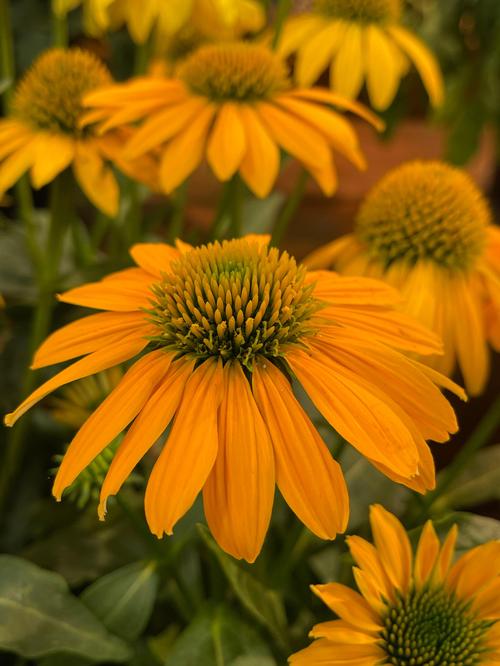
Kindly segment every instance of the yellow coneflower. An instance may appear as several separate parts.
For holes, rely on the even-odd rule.
[[[360,594],[346,586],[336,583],[312,586],[313,591],[340,619],[315,625],[310,634],[316,640],[307,648],[291,656],[288,661],[295,666],[498,666],[500,660],[500,541],[494,541],[475,547],[452,564],[457,534],[456,526],[452,528],[441,546],[431,521],[426,522],[414,556],[406,531],[397,518],[379,505],[371,506],[370,516],[374,545],[358,536],[348,537],[348,544],[356,566],[352,568]]]
[[[227,181],[238,171],[255,195],[262,197],[269,193],[277,177],[280,165],[280,147],[299,160],[317,181],[326,194],[332,194],[336,187],[336,174],[332,157],[333,149],[339,150],[360,168],[365,166],[352,126],[341,116],[326,106],[332,104],[355,112],[377,125],[377,119],[360,106],[324,89],[295,89],[290,87],[286,67],[278,57],[265,46],[241,42],[203,46],[188,57],[178,71],[176,78],[145,77],[120,86],[116,85],[87,96],[85,103],[95,109],[88,114],[89,121],[105,120],[101,126],[103,130],[118,126],[125,121],[146,119],[128,144],[125,155],[132,158],[161,147],[160,181],[165,192],[172,192],[199,164],[205,155],[218,180]]]
[[[133,40],[138,43],[144,43],[155,29],[160,42],[176,33],[189,24],[196,28],[202,29],[204,34],[225,38],[239,36],[247,32],[256,32],[262,28],[265,22],[265,11],[257,0],[140,0],[65,0],[52,0],[53,12],[62,17],[79,5],[83,5],[84,28],[90,35],[98,35],[125,24]]]
[[[68,50],[53,49],[46,52],[38,58],[16,88],[8,117],[0,120],[0,197],[29,169],[33,187],[39,188],[47,184],[68,167],[72,166],[76,180],[86,195],[94,205],[110,216],[117,214],[119,199],[118,185],[108,161],[113,161],[122,170],[139,180],[153,181],[155,177],[154,167],[145,161],[141,161],[140,169],[120,157],[123,141],[129,136],[128,127],[97,136],[91,127],[82,130],[78,124],[83,110],[81,103],[84,95],[95,88],[111,83],[112,79],[107,69],[94,55],[78,48]]]
[[[71,290],[59,297],[64,302],[106,310],[68,325],[49,336],[34,355],[34,369],[84,356],[38,388],[4,421],[10,426],[37,402],[62,385],[139,356],[112,393],[86,421],[70,445],[55,480],[53,492],[57,499],[94,457],[132,422],[102,486],[100,515],[104,517],[107,497],[117,493],[124,480],[173,419],[169,437],[152,471],[145,495],[146,518],[154,535],[169,534],[203,487],[206,518],[220,546],[235,556],[252,562],[260,551],[271,513],[275,481],[292,510],[318,537],[331,539],[346,527],[349,500],[341,471],[292,391],[290,376],[295,376],[332,427],[389,477],[422,492],[434,485],[433,460],[425,440],[445,441],[457,428],[454,412],[437,387],[444,386],[461,393],[449,380],[398,351],[433,353],[441,347],[435,336],[392,307],[397,294],[383,283],[363,278],[343,278],[329,272],[309,272],[285,252],[268,247],[268,237],[251,237],[194,247],[179,242],[177,249],[164,244],[138,244],[130,251],[138,266]]]
[[[424,43],[400,24],[401,0],[313,0],[312,11],[290,18],[284,28],[278,51],[284,56],[297,52],[295,73],[298,84],[303,87],[313,84],[330,65],[330,85],[334,91],[351,98],[357,97],[365,81],[371,104],[378,110],[385,110],[394,99],[401,79],[409,68],[410,61],[415,65],[433,105],[438,106],[443,102],[443,83],[438,63]]]
[[[356,218],[354,233],[327,245],[310,255],[305,262],[312,268],[324,268],[334,266],[342,273],[382,278],[400,290],[403,296],[402,308],[438,334],[444,342],[445,354],[427,359],[439,371],[449,375],[458,361],[469,393],[475,395],[482,391],[488,376],[489,361],[487,341],[500,351],[500,230],[491,224],[491,212],[484,197],[466,173],[443,163],[417,161],[402,165],[385,176],[365,199]]]

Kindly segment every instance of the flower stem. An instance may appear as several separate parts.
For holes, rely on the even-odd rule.
[[[273,51],[276,49],[279,43],[284,25],[291,8],[291,0],[278,0],[278,5],[276,15],[275,29],[272,44]]]
[[[3,93],[4,103],[4,111],[7,112],[13,90],[13,86],[15,75],[14,52],[12,31],[10,13],[9,0],[0,0],[0,82],[6,82],[8,87]]]
[[[61,48],[68,48],[69,36],[67,14],[66,12],[59,14],[53,11],[52,16],[52,30],[54,46]]]
[[[287,201],[275,223],[272,236],[271,245],[275,246],[279,245],[285,234],[290,222],[297,210],[304,196],[309,173],[303,168],[298,178],[293,191]]]
[[[494,434],[500,423],[500,397],[497,397],[490,406],[488,410],[479,423],[475,430],[450,464],[443,472],[442,477],[438,486],[435,491],[427,494],[424,499],[424,506],[429,510],[451,485],[467,465],[473,455],[489,442]]]
[[[185,207],[187,202],[188,186],[188,182],[186,179],[176,190],[172,198],[172,213],[168,233],[168,239],[171,243],[181,236],[184,227],[185,211]]]

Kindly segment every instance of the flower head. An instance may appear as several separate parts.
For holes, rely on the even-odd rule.
[[[267,237],[250,236],[194,248],[188,245],[140,244],[130,250],[137,266],[111,275],[98,283],[78,287],[60,296],[61,301],[105,310],[72,323],[52,334],[36,352],[33,367],[37,368],[83,356],[37,389],[5,421],[10,426],[28,409],[59,386],[136,358],[120,383],[85,422],[70,445],[56,477],[53,490],[56,499],[115,437],[130,425],[110,467],[101,490],[100,516],[105,514],[107,497],[117,493],[130,472],[174,420],[166,442],[150,476],[145,497],[146,516],[153,534],[169,534],[203,488],[206,518],[219,544],[233,555],[253,561],[260,551],[272,509],[275,482],[298,517],[318,536],[331,539],[346,526],[349,502],[342,472],[293,393],[290,378],[295,377],[331,425],[382,471],[395,480],[423,492],[434,485],[434,468],[426,438],[443,441],[457,428],[453,410],[437,388],[442,385],[460,393],[460,389],[434,371],[405,356],[404,351],[432,353],[440,349],[438,339],[393,307],[397,294],[380,282],[361,278],[343,278],[327,272],[309,272],[286,253],[269,247]]]
[[[155,178],[154,168],[149,159],[142,159],[139,165],[122,159],[119,155],[121,144],[128,132],[127,128],[100,136],[96,136],[91,126],[81,128],[80,121],[83,112],[82,99],[86,93],[112,81],[110,74],[103,64],[90,52],[75,48],[70,50],[52,49],[42,54],[35,62],[18,85],[14,93],[9,116],[0,121],[0,199],[6,190],[14,184],[25,171],[30,170],[32,184],[38,189],[52,181],[58,174],[71,165],[78,183],[91,201],[106,214],[113,215],[117,213],[119,196],[118,187],[112,171],[107,162],[112,161],[127,173],[140,180],[152,183]]]
[[[267,196],[275,181],[280,167],[280,147],[301,161],[327,194],[332,194],[336,187],[336,175],[332,157],[333,149],[339,150],[360,168],[365,167],[356,136],[347,120],[325,105],[330,104],[351,110],[379,126],[378,120],[361,106],[322,89],[301,90],[291,87],[285,66],[273,52],[263,45],[239,42],[203,45],[185,60],[174,78],[149,77],[101,90],[87,96],[85,103],[93,108],[89,118],[105,118],[101,126],[103,131],[121,124],[124,112],[129,120],[145,119],[125,149],[125,155],[132,158],[160,148],[162,154],[160,172],[161,183],[166,192],[171,192],[193,172],[205,156],[217,178],[224,182],[238,172],[257,196]]]
[[[278,50],[284,56],[297,52],[295,75],[299,86],[312,85],[330,65],[330,84],[333,90],[348,97],[356,98],[365,81],[372,106],[378,110],[385,110],[394,99],[401,79],[407,72],[411,61],[417,69],[433,105],[438,106],[443,102],[443,83],[438,64],[426,46],[408,30],[400,25],[401,0],[314,0],[311,12],[291,17],[285,26]]]
[[[498,591],[500,576],[500,542],[493,541],[472,549],[452,564],[457,532],[456,526],[451,529],[442,546],[435,532],[432,522],[428,521],[422,531],[415,555],[413,555],[407,534],[398,519],[380,506],[371,506],[371,522],[374,545],[357,536],[349,537],[348,544],[356,565],[353,570],[360,594],[343,585],[335,583],[314,586],[313,590],[340,619],[316,625],[310,635],[317,639],[307,648],[291,656],[289,662],[296,666],[336,665],[379,666],[386,664],[396,666],[494,665],[500,661],[500,598]]]
[[[416,162],[405,164],[386,175],[367,196],[357,215],[353,234],[330,244],[311,255],[305,261],[313,268],[336,266],[341,272],[379,277],[401,290],[404,298],[403,309],[440,335],[445,343],[445,355],[428,359],[439,371],[449,374],[458,360],[469,392],[474,395],[482,391],[488,375],[487,339],[499,350],[498,323],[500,319],[500,231],[491,224],[491,211],[483,195],[465,172],[440,162]]]

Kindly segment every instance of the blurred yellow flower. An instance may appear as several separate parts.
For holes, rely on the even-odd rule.
[[[297,53],[295,75],[299,86],[308,86],[316,82],[326,68],[330,65],[330,85],[333,90],[350,98],[356,98],[365,82],[371,103],[376,110],[385,110],[395,97],[401,78],[407,73],[411,61],[417,69],[433,105],[438,106],[443,102],[443,83],[438,63],[425,44],[400,24],[401,0],[313,0],[313,11],[291,17],[285,25],[278,49],[283,56]]]
[[[97,136],[91,127],[80,129],[79,122],[83,109],[81,104],[83,95],[97,87],[112,82],[110,74],[100,61],[91,53],[76,48],[71,50],[53,49],[42,54],[35,62],[18,85],[13,96],[9,115],[0,121],[0,198],[29,169],[33,187],[39,188],[50,182],[60,173],[71,165],[78,184],[93,204],[109,216],[114,216],[118,211],[119,191],[117,182],[108,161],[113,161],[122,170],[138,180],[154,181],[157,173],[147,159],[136,165],[121,158],[122,143],[129,134],[127,128]]]
[[[249,32],[256,32],[262,28],[265,22],[265,11],[257,0],[52,0],[53,11],[58,15],[64,15],[79,5],[83,5],[84,27],[89,34],[98,35],[125,24],[133,40],[138,43],[144,43],[155,28],[161,47],[161,41],[189,25],[198,30],[202,30],[204,35],[222,38],[234,37]]]
[[[280,170],[280,147],[299,160],[312,175],[326,194],[331,195],[338,185],[332,155],[335,148],[360,168],[364,168],[364,159],[359,148],[357,138],[350,124],[327,105],[333,105],[353,111],[379,127],[376,118],[362,106],[323,89],[291,89],[285,66],[275,54],[264,46],[240,42],[203,46],[189,56],[178,69],[176,78],[145,77],[103,89],[87,96],[84,103],[94,109],[88,115],[88,122],[101,121],[101,130],[105,131],[130,121],[145,120],[126,147],[124,156],[131,160],[154,150],[161,149],[160,181],[164,190],[169,193],[182,183],[197,167],[205,156],[216,177],[225,182],[238,172],[251,190],[259,197],[268,196]]]
[[[469,666],[497,666],[500,662],[500,541],[492,541],[473,548],[452,565],[457,535],[456,525],[452,528],[441,546],[431,520],[424,526],[414,555],[405,529],[396,517],[380,506],[371,506],[370,516],[374,545],[358,536],[348,537],[348,544],[356,566],[352,568],[359,593],[341,584],[333,583],[313,586],[313,591],[340,618],[316,625],[309,634],[316,640],[307,648],[291,656],[288,661],[294,666],[380,666],[386,664],[396,666]]]
[[[312,268],[334,267],[344,274],[369,276],[383,279],[403,293],[402,309],[438,334],[444,342],[445,354],[427,359],[438,371],[450,375],[458,361],[469,393],[475,395],[483,390],[489,371],[488,339],[496,350],[500,350],[500,230],[491,224],[491,213],[486,200],[466,173],[443,163],[415,161],[405,164],[386,175],[366,198],[356,218],[354,233],[337,240],[312,253],[305,261]]]
[[[167,441],[152,471],[145,495],[145,512],[151,531],[159,537],[170,533],[203,488],[205,515],[219,545],[236,557],[253,561],[260,551],[271,515],[275,483],[296,515],[320,538],[332,539],[347,526],[348,500],[343,474],[293,392],[290,377],[294,375],[332,427],[389,477],[422,492],[434,486],[434,467],[426,438],[444,442],[457,428],[454,412],[437,387],[444,386],[463,395],[456,385],[398,350],[433,354],[440,346],[434,335],[393,307],[397,294],[383,283],[363,278],[343,278],[327,271],[309,272],[286,253],[268,246],[269,237],[250,236],[194,248],[178,241],[177,249],[165,244],[138,244],[130,251],[138,267],[118,272],[97,283],[80,286],[60,296],[61,301],[106,311],[75,321],[50,335],[35,354],[33,369],[82,357],[39,387],[4,421],[9,426],[35,404],[60,386],[137,357],[118,385],[85,422],[70,445],[56,477],[52,493],[60,500],[62,493],[109,443],[131,424],[113,460],[101,490],[100,517],[105,515],[107,497],[116,494],[133,469],[174,419]]]

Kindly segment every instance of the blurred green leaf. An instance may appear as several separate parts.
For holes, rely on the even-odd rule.
[[[109,633],[101,623],[69,590],[67,584],[61,576],[44,570],[20,558],[3,554],[0,558],[0,647],[26,657],[34,657],[63,652],[105,661],[122,662],[132,657],[129,648],[122,640]]]
[[[356,530],[359,526],[368,521],[369,506],[374,503],[382,503],[384,507],[399,516],[411,492],[402,485],[397,484],[379,472],[364,458],[359,455],[352,447],[348,447],[344,452],[341,458],[342,467],[347,470],[345,476],[351,499],[348,533]]]
[[[87,658],[64,654],[59,654],[57,655],[52,655],[44,658],[38,662],[39,666],[88,666],[91,664],[95,664],[95,661]]]
[[[478,147],[483,127],[486,120],[486,116],[483,106],[480,101],[473,101],[463,107],[462,113],[458,115],[450,133],[448,139],[445,159],[451,163],[460,166],[466,164],[476,151]]]
[[[156,572],[154,563],[137,562],[123,567],[100,578],[85,589],[80,598],[102,622],[108,630],[125,639],[136,639],[144,630],[150,618],[155,600],[158,587],[158,576]]]
[[[203,666],[233,666],[235,659],[242,655],[269,656],[268,648],[253,628],[244,623],[225,607],[221,606],[216,608],[209,608],[195,618],[189,626],[180,636],[174,644],[165,661],[163,666],[195,666],[203,664]],[[259,662],[254,662],[255,666],[260,666]],[[265,661],[261,666],[267,666]],[[271,660],[270,666],[275,663]]]
[[[245,609],[261,624],[270,632],[281,647],[286,646],[286,630],[287,622],[282,600],[278,593],[267,588],[220,549],[205,526],[198,525],[201,536],[208,547],[215,555],[234,592]]]
[[[480,450],[476,455],[473,460],[469,462],[466,469],[454,480],[452,485],[437,501],[433,507],[438,513],[445,508],[452,508],[471,507],[481,503],[500,499],[500,444]]]
[[[240,656],[229,665],[232,666],[276,666],[276,661],[272,657],[258,656],[260,657],[250,656]]]

